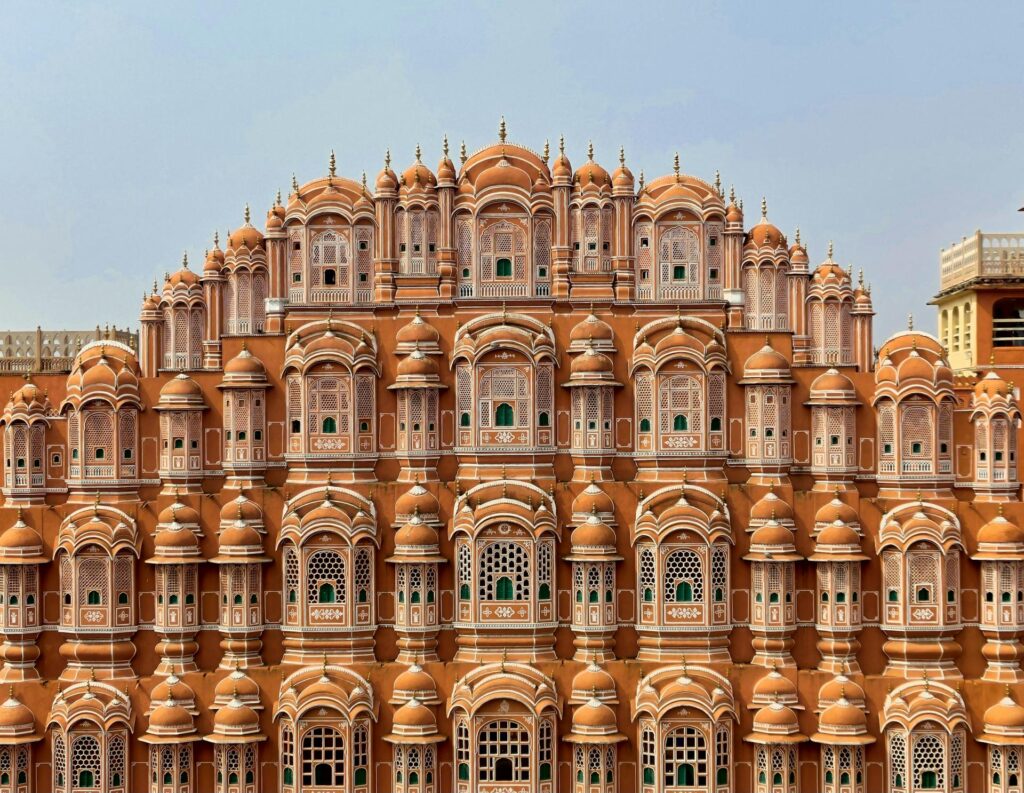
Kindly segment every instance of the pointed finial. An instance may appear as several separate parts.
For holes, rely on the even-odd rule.
[[[716,168],[715,175],[715,179],[714,184],[716,192],[721,196],[723,193],[720,176],[720,172]]]
[[[293,193],[297,196],[299,195],[299,187],[295,173],[293,171],[292,178],[292,189]]]
[[[275,207],[279,207],[282,205],[281,190],[278,188],[276,192],[275,201]]]
[[[182,265],[183,269],[188,269],[188,255],[187,250],[183,252],[183,254]]]
[[[832,260],[834,248],[833,240],[829,240],[828,245],[827,254],[828,252],[828,260]]]
[[[766,197],[762,196],[761,203],[761,209],[762,219],[767,220],[767,204]]]
[[[911,331],[914,329],[914,319],[912,313],[908,313],[908,330]]]
[[[250,222],[250,209],[248,204],[246,202],[244,210],[244,222],[249,225]]]
[[[565,150],[565,140],[564,135],[559,135],[559,151],[561,156],[564,156]]]
[[[391,165],[391,161],[390,148],[387,148],[386,151],[384,164],[386,170],[390,169]]]
[[[800,228],[796,226],[795,235],[795,241],[798,246],[802,245],[801,244],[801,235]]]
[[[330,152],[329,163],[329,176],[333,179],[336,175],[336,160],[335,153],[332,148]]]
[[[362,190],[365,194],[367,191],[367,175],[365,169],[362,173],[361,180]]]
[[[446,132],[443,137],[442,146],[443,156],[446,160],[449,156],[449,144]]]
[[[219,232],[215,230],[213,239],[214,243],[214,247],[215,249],[219,248]]]
[[[594,148],[592,140],[588,142],[588,160],[592,162],[594,159]]]
[[[863,268],[860,268],[858,275],[858,284],[863,290],[864,282],[864,273]]]
[[[465,141],[463,140],[460,144],[460,162],[464,165],[468,158],[467,151]]]
[[[729,197],[730,203],[735,204],[736,202],[736,197],[734,185],[730,185]]]
[[[550,144],[547,138],[544,143],[543,152],[542,158],[546,164],[549,160],[550,154]]]
[[[674,156],[673,166],[673,170],[676,180],[679,181],[680,173],[680,159],[677,151]]]
[[[421,147],[419,143],[417,143],[415,150],[416,163],[421,163]]]
[[[505,143],[507,135],[506,124],[503,114],[500,119],[499,128],[499,139],[501,143]]]
[[[619,162],[621,167],[625,167],[625,159],[624,146],[620,146],[619,157]]]

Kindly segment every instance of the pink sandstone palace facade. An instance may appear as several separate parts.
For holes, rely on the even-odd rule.
[[[873,348],[871,292],[829,254],[819,263],[769,221],[765,203],[751,223],[723,187],[674,169],[653,180],[599,165],[592,150],[574,170],[561,145],[556,156],[507,141],[503,121],[498,142],[430,169],[419,156],[400,176],[387,164],[372,184],[338,175],[333,154],[326,174],[276,199],[261,231],[248,217],[193,268],[186,263],[143,299],[139,337],[109,335],[56,353],[65,366],[26,365],[0,376],[2,499],[0,527],[0,793],[918,793],[1021,793],[1024,788],[1024,526],[1017,465],[1019,409],[1009,369],[1024,364],[1024,347],[982,349],[995,367],[955,374],[938,339],[912,328]]]

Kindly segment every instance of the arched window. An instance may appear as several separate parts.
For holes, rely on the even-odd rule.
[[[507,403],[500,403],[495,410],[495,426],[502,427],[509,427],[514,426],[514,411],[511,405]]]
[[[504,257],[496,259],[496,277],[512,277],[512,263],[511,259]]]
[[[527,782],[531,779],[530,768],[533,754],[528,730],[517,721],[510,719],[499,719],[485,724],[478,733],[477,756],[479,782]]]
[[[305,790],[312,787],[345,789],[345,764],[346,744],[340,732],[332,727],[319,725],[311,728],[303,736],[301,744],[301,766],[302,784]]]
[[[683,549],[672,552],[665,560],[665,602],[703,602],[703,575],[700,557],[693,550]]]
[[[337,431],[337,420],[333,417],[324,417],[322,424],[322,432],[325,434],[335,434]]]

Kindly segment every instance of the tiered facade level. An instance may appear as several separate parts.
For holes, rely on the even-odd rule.
[[[143,300],[138,350],[110,336],[81,346],[67,370],[2,379],[3,505],[0,511],[0,678],[11,690],[0,710],[0,793],[879,793],[1021,793],[1024,773],[1024,541],[1016,460],[1020,414],[1013,386],[996,373],[955,381],[941,343],[911,329],[872,349],[870,292],[829,256],[817,267],[766,218],[746,226],[741,205],[715,184],[674,171],[644,184],[621,162],[611,174],[590,153],[580,167],[507,141],[501,140],[454,164],[445,153],[435,173],[417,159],[399,178],[387,164],[372,188],[330,172],[275,201],[262,232],[247,219],[193,271],[186,264]]]

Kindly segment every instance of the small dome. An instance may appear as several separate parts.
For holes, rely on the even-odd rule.
[[[819,532],[817,539],[817,545],[820,549],[823,546],[835,546],[839,547],[850,546],[856,546],[859,550],[860,546],[860,538],[856,531],[845,523],[841,521],[837,521],[827,525]]]
[[[984,524],[978,533],[977,538],[978,543],[993,544],[1006,544],[1019,545],[1024,544],[1024,532],[1015,524],[1005,518],[1000,512],[996,517]]]
[[[577,701],[585,701],[590,698],[595,697],[603,701],[614,700],[616,689],[615,681],[609,673],[603,669],[595,662],[591,662],[588,666],[574,676],[572,683],[572,698]]]
[[[393,723],[396,728],[401,727],[425,729],[436,729],[436,718],[432,710],[424,705],[417,698],[412,698],[396,710]]]
[[[221,728],[231,734],[243,734],[259,731],[259,717],[253,709],[235,697],[230,700],[228,704],[217,711],[214,720],[214,729]]]
[[[827,706],[835,703],[844,698],[855,704],[863,704],[865,700],[864,690],[858,683],[842,674],[828,681],[820,687],[818,697],[819,706]]]
[[[845,698],[841,698],[834,704],[824,710],[819,719],[819,725],[822,729],[829,728],[843,728],[847,730],[854,728],[866,729],[867,721],[865,712]]]
[[[15,697],[12,690],[11,695],[0,706],[0,734],[4,733],[8,734],[15,733],[32,732],[35,727],[34,717],[31,709]]]
[[[23,522],[20,507],[17,521],[0,534],[0,558],[6,559],[36,557],[42,555],[42,538],[35,530]]]
[[[781,522],[792,522],[794,518],[794,511],[791,505],[777,495],[772,489],[765,494],[751,507],[750,519],[752,523],[773,520]]]
[[[593,159],[593,146],[589,145],[588,158],[576,171],[573,178],[575,189],[582,190],[607,188],[611,186],[612,181],[607,171]]]
[[[385,158],[385,165],[378,175],[375,183],[377,192],[394,191],[398,189],[398,179],[394,172],[390,167],[390,152]]]
[[[233,552],[233,555],[239,555],[239,551],[248,552],[262,552],[262,540],[258,532],[251,526],[238,522],[233,526],[222,531],[219,538],[219,551],[224,552]]]
[[[155,733],[175,733],[190,732],[194,727],[192,716],[184,706],[176,702],[172,697],[158,705],[151,713],[149,719],[149,729]]]
[[[179,526],[175,528],[162,529],[155,534],[154,545],[157,553],[172,551],[181,554],[193,551],[198,551],[198,539],[195,533],[189,529]]]
[[[604,514],[612,514],[614,510],[614,501],[592,480],[589,486],[576,496],[572,504],[572,513],[578,515],[589,515],[593,513]]]
[[[596,514],[591,514],[589,518],[571,532],[571,544],[574,550],[578,548],[616,548],[616,535]]]
[[[415,163],[403,172],[401,183],[404,189],[408,191],[415,191],[416,189],[429,190],[436,188],[437,183],[437,179],[427,166],[421,162],[421,150],[417,144],[416,151],[416,159]]]
[[[258,685],[239,668],[236,669],[220,680],[215,687],[214,696],[216,703],[228,703],[232,698],[236,698],[242,702],[252,704],[258,704],[260,692]]]
[[[179,285],[190,287],[199,285],[200,280],[198,275],[187,267],[187,259],[186,265],[171,275],[165,282],[165,288],[172,289]]]
[[[794,545],[794,533],[788,528],[775,521],[768,521],[751,535],[750,546],[768,546],[791,547]]]
[[[837,394],[855,394],[854,385],[848,377],[834,368],[830,369],[818,376],[811,384],[811,398],[825,398]]]
[[[436,516],[440,508],[437,498],[429,491],[417,482],[407,491],[397,498],[395,505],[396,516],[411,516],[417,513],[421,516]]]
[[[1007,695],[985,711],[983,719],[986,729],[991,727],[1009,730],[1024,730],[1024,708]]]
[[[552,174],[555,179],[572,179],[572,170],[570,162],[564,152],[564,142],[560,142],[560,150],[559,154],[556,158],[552,167]]]
[[[572,376],[580,375],[584,378],[612,374],[613,370],[613,361],[606,355],[589,346],[585,353],[574,358],[571,365],[570,372]]]
[[[188,375],[182,372],[164,384],[160,391],[160,401],[179,401],[203,400],[203,393],[201,387]]]
[[[215,247],[208,252],[204,265],[204,274],[210,274],[219,273],[224,265],[225,259],[224,252],[220,249],[215,234]]]
[[[262,512],[256,503],[239,494],[236,498],[226,503],[222,508],[220,514],[220,520],[223,525],[232,525],[237,521],[242,521],[246,523],[262,523]]]
[[[196,526],[200,523],[200,517],[198,511],[191,507],[180,502],[176,497],[175,502],[161,510],[158,517],[158,523],[163,524],[172,524],[176,523],[181,525]]]
[[[397,376],[408,378],[428,378],[433,379],[439,376],[438,364],[434,359],[417,350],[415,350],[400,361],[397,368]]]
[[[170,699],[185,706],[190,707],[194,705],[195,694],[192,689],[175,675],[173,674],[160,681],[153,689],[150,695],[151,702],[155,703],[166,701]]]
[[[759,679],[753,688],[752,699],[755,703],[767,704],[776,701],[786,704],[796,704],[798,700],[798,694],[796,684],[787,677],[781,674],[777,669],[774,669]]]
[[[584,704],[575,708],[572,719],[573,730],[584,734],[589,733],[595,733],[614,732],[617,728],[617,721],[614,711],[606,704],[595,698],[591,698]]]
[[[855,509],[835,495],[832,500],[821,507],[815,514],[815,523],[829,525],[838,522],[850,525],[859,525],[859,516]]]
[[[614,334],[610,325],[599,318],[592,311],[587,317],[572,328],[570,334],[570,343],[577,342],[584,344],[592,341],[596,346],[600,346],[600,342],[613,342]]]
[[[229,250],[245,247],[251,250],[263,245],[263,235],[250,222],[250,214],[248,206],[246,206],[243,225],[229,234],[227,246]]]
[[[479,192],[489,187],[518,187],[528,193],[532,191],[532,180],[527,172],[516,166],[503,157],[498,163],[482,171],[475,181],[475,189]]]
[[[786,734],[799,731],[798,717],[793,709],[778,702],[775,702],[756,711],[753,722],[755,730],[771,734]]]
[[[400,674],[395,680],[393,689],[395,698],[406,700],[414,697],[422,701],[431,701],[437,698],[436,684],[432,677],[419,665],[414,664]]]
[[[260,359],[254,356],[248,351],[247,347],[243,346],[242,350],[224,366],[224,371],[225,375],[237,375],[250,376],[254,378],[266,378],[266,371],[265,367]]]
[[[737,223],[742,224],[744,220],[743,212],[736,202],[734,196],[730,198],[730,202],[726,209],[726,221],[731,224]]]
[[[996,372],[992,371],[977,383],[975,387],[975,396],[980,397],[1009,396],[1011,390],[1007,382],[1000,377]]]
[[[745,244],[756,246],[758,248],[766,247],[775,248],[785,248],[785,237],[777,227],[763,219],[748,232],[745,240]]]
[[[429,547],[436,548],[438,544],[438,535],[436,529],[423,522],[418,514],[414,514],[395,534],[395,544],[399,547]]]
[[[767,342],[763,347],[748,358],[744,366],[744,376],[759,372],[789,371],[789,363],[783,354],[773,349]]]
[[[411,321],[398,330],[395,337],[395,343],[412,346],[419,345],[425,347],[439,344],[440,335],[436,329],[422,318],[418,312]]]

